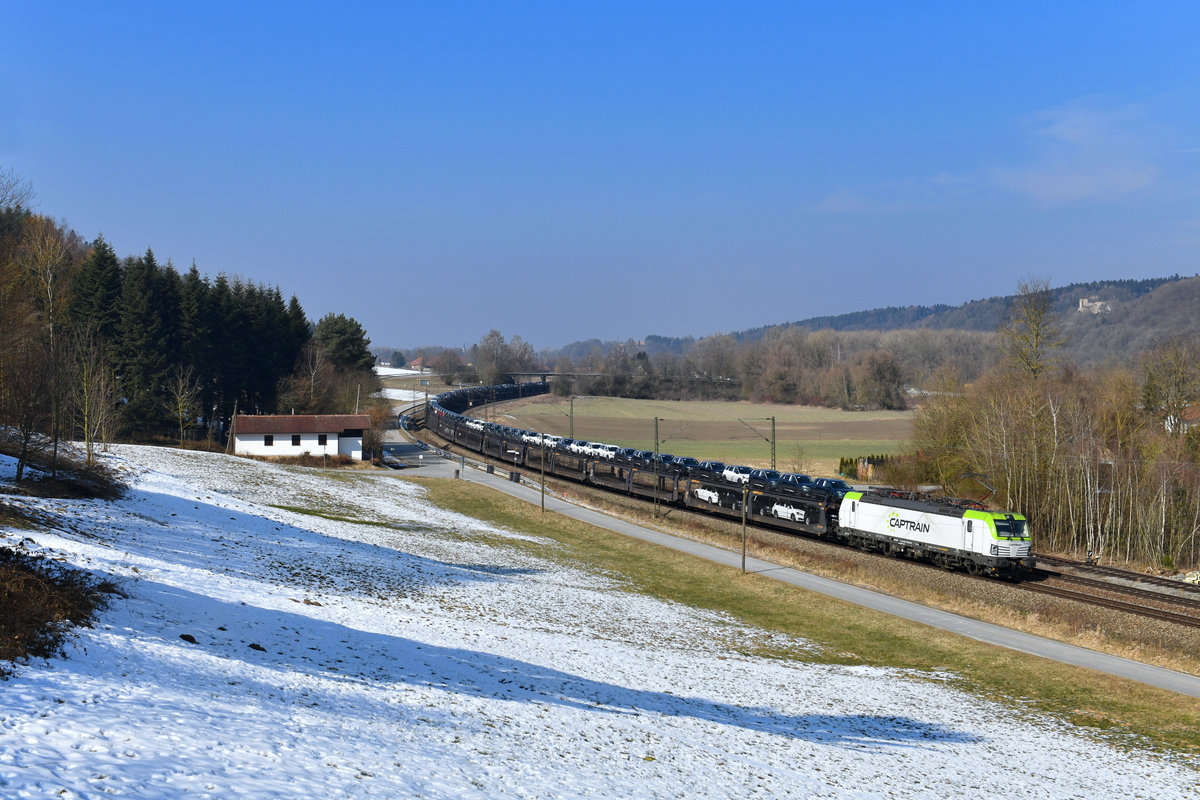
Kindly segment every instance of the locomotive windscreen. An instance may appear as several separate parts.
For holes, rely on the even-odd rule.
[[[1010,538],[1025,538],[1026,521],[1009,518],[996,518],[995,521],[996,532],[999,537]]]

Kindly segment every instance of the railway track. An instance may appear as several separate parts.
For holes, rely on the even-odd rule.
[[[1200,618],[1200,599],[1192,597],[1183,597],[1173,594],[1130,586],[1115,583],[1086,577],[1059,573],[1047,573],[1060,581],[1086,587],[1093,590],[1106,591],[1129,596],[1148,602],[1155,602],[1187,610]]]
[[[1193,614],[1178,612],[1104,596],[1095,593],[1095,587],[1083,591],[1063,586],[1034,582],[1016,584],[1022,590],[1049,595],[1145,617],[1194,628],[1200,628],[1200,618]],[[1156,595],[1155,600],[1161,602],[1170,602],[1169,597],[1160,593],[1148,593]],[[1105,584],[1103,590],[1111,592],[1112,584]]]
[[[1110,579],[1095,578],[1043,569],[1036,570],[1032,580],[1011,584],[1016,588],[1192,628],[1200,628],[1200,589],[1176,581],[1090,565],[1085,565],[1059,558],[1038,556],[1038,560],[1072,569],[1086,570]],[[1196,597],[1183,597],[1175,594],[1116,583],[1114,578],[1183,590],[1187,593],[1194,593]],[[434,434],[433,438],[444,442],[445,438]],[[434,432],[426,430],[426,436]],[[924,562],[911,561],[917,565]]]
[[[1149,576],[1127,570],[1082,563],[1058,557],[1038,555],[1038,563],[1031,580],[1019,584],[1021,589],[1055,596],[1186,626],[1200,628],[1200,592],[1190,585],[1157,576]],[[1084,575],[1045,568],[1048,564],[1092,574]],[[1159,588],[1155,589],[1139,587],[1138,583]]]
[[[1036,559],[1039,565],[1048,564],[1119,580],[1158,586],[1171,589],[1183,595],[1191,594],[1200,599],[1200,586],[1165,577],[1144,574],[1114,567],[1077,561],[1050,555],[1037,554]]]

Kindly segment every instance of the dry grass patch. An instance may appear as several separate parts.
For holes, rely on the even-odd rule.
[[[38,518],[33,512],[0,499],[0,527],[19,528],[29,529],[37,526],[39,522]]]
[[[62,442],[56,457],[49,448],[28,454],[26,477],[19,483],[0,483],[0,492],[15,493],[36,497],[70,499],[95,499],[110,500],[120,498],[127,489],[124,476],[119,468],[115,468],[105,461],[98,459],[90,464],[86,462],[85,454],[71,445]],[[0,453],[15,457],[11,443],[0,440]]]
[[[14,548],[0,547],[0,635],[0,678],[8,677],[13,670],[12,664],[24,662],[31,658],[50,658],[62,654],[64,644],[72,626],[90,626],[96,612],[105,605],[108,595],[120,592],[118,586],[110,580],[98,580],[89,573]]]
[[[287,466],[297,466],[309,468],[351,469],[369,469],[373,466],[368,462],[355,459],[343,454],[325,456],[309,454],[301,454],[294,456],[258,456],[238,455],[242,458]]]

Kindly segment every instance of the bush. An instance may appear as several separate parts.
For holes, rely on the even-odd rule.
[[[2,547],[0,551],[0,607],[5,610],[0,616],[0,679],[12,674],[11,664],[27,661],[31,658],[49,658],[61,655],[72,626],[90,626],[97,611],[104,607],[110,594],[120,594],[119,587],[112,581],[95,579],[90,573],[59,564],[14,548]]]
[[[122,496],[127,487],[120,473],[103,460],[98,459],[88,464],[82,451],[64,442],[60,442],[56,461],[51,449],[40,450],[27,456],[27,469],[34,471],[21,481],[21,490],[30,495],[44,497],[112,500]],[[0,453],[15,455],[13,442],[0,437]]]

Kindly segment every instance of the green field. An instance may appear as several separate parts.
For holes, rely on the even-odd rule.
[[[502,424],[559,435],[598,441],[653,451],[657,416],[659,452],[765,467],[771,464],[772,417],[774,417],[775,459],[777,469],[821,475],[835,475],[839,458],[903,452],[910,435],[912,411],[846,411],[815,407],[728,402],[636,400],[587,396],[568,399],[545,395],[475,410],[474,414]]]

